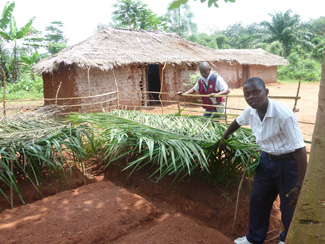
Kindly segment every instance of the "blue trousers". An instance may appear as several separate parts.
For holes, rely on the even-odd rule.
[[[291,199],[286,197],[286,194],[295,186],[298,181],[298,177],[296,160],[282,161],[276,161],[270,160],[266,152],[262,152],[260,164],[257,169],[254,179],[251,192],[250,201],[249,224],[249,234],[246,236],[247,240],[255,244],[262,244],[266,238],[269,225],[269,218],[273,203],[279,193],[280,203],[281,219],[285,230],[280,235],[280,240],[285,241],[289,226],[293,216],[295,206],[289,206]]]

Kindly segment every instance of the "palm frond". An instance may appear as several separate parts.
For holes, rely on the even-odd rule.
[[[218,152],[218,142],[227,125],[216,123],[203,118],[197,118],[169,115],[162,115],[146,114],[136,111],[116,110],[109,113],[77,114],[71,116],[67,119],[77,123],[82,123],[86,122],[92,124],[98,132],[98,142],[101,146],[102,157],[107,164],[106,166],[113,162],[125,157],[131,159],[124,169],[130,169],[132,174],[135,170],[149,164],[155,167],[153,175],[158,175],[158,180],[167,175],[184,176],[189,175],[195,172],[204,172],[213,182],[225,181],[229,179],[227,177],[236,175],[240,169],[247,168],[252,173],[258,164],[259,152],[258,146],[254,143],[255,139],[250,129],[243,128],[237,131],[227,142],[228,151],[225,153]]]
[[[73,127],[68,123],[59,122],[52,119],[53,111],[42,108],[39,110],[27,115],[4,119],[0,123],[0,180],[6,185],[14,188],[23,202],[17,183],[19,177],[26,176],[37,189],[39,188],[39,180],[42,176],[42,172],[44,169],[51,173],[64,178],[68,181],[65,174],[64,165],[67,165],[71,172],[71,163],[70,158],[73,157],[73,164],[74,164],[85,171],[85,160],[88,155],[85,144],[86,139],[92,139],[92,131],[88,126],[84,125]],[[1,194],[7,199],[4,189],[0,189]],[[11,172],[10,166],[12,163],[15,171]]]

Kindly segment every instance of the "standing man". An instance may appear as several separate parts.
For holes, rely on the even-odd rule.
[[[199,92],[199,94],[206,95],[210,95],[210,97],[202,97],[203,108],[205,109],[204,117],[215,116],[214,112],[225,113],[225,105],[223,97],[214,97],[214,95],[225,95],[229,93],[229,87],[221,76],[213,73],[208,62],[201,62],[199,67],[201,75],[200,79],[198,81],[195,86],[184,93],[178,91],[178,95],[185,94],[191,94],[195,92]],[[222,106],[217,108],[210,105],[215,105]]]
[[[243,90],[245,99],[249,106],[244,111],[239,117],[235,119],[223,134],[224,140],[243,125],[250,125],[253,132],[256,138],[256,142],[262,150],[261,160],[256,172],[251,190],[249,216],[249,230],[247,235],[234,241],[236,244],[262,244],[266,237],[269,224],[269,218],[273,203],[278,195],[280,196],[280,208],[284,227],[284,231],[280,234],[280,240],[279,244],[284,244],[287,233],[294,211],[306,170],[307,164],[307,157],[305,145],[302,135],[300,131],[296,116],[293,111],[283,104],[269,99],[268,96],[269,91],[265,88],[265,84],[262,79],[254,77],[249,79],[244,83]],[[225,150],[225,141],[222,139],[219,146],[220,150]]]

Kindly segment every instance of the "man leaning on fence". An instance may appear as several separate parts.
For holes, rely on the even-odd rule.
[[[201,62],[199,67],[200,71],[202,77],[198,80],[195,86],[184,93],[180,91],[176,94],[180,95],[185,94],[191,94],[195,92],[199,92],[199,94],[204,95],[210,95],[210,97],[202,97],[203,108],[205,109],[203,116],[208,117],[215,117],[219,115],[225,113],[225,105],[223,97],[213,97],[216,95],[227,95],[230,91],[228,86],[224,80],[221,76],[213,73],[208,62]]]

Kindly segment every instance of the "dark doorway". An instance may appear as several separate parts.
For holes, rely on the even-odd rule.
[[[159,102],[159,95],[161,83],[160,82],[160,78],[159,65],[148,65],[148,91],[151,92],[155,92],[153,93],[149,93],[149,100],[157,100],[153,102],[149,102],[151,105],[156,103]]]

